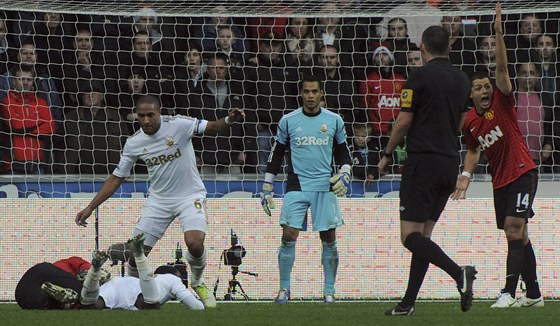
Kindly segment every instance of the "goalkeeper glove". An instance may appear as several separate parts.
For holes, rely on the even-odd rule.
[[[348,165],[344,165],[339,171],[339,173],[330,178],[330,182],[334,193],[339,197],[344,197],[346,194],[350,186],[350,168]]]
[[[271,216],[271,209],[273,209],[276,207],[274,202],[273,199],[273,184],[268,182],[264,182],[261,194],[261,204],[263,208],[263,209],[268,216]]]

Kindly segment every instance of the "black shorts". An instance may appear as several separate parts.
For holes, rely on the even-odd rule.
[[[18,304],[22,309],[46,309],[59,307],[59,303],[52,299],[41,289],[41,285],[45,282],[49,282],[66,288],[70,288],[79,293],[81,292],[82,284],[74,275],[63,270],[50,263],[45,262],[35,265],[26,271],[18,283],[15,290],[15,297]]]
[[[510,216],[523,218],[527,221],[535,215],[532,206],[537,189],[538,179],[537,170],[532,170],[527,172],[511,183],[503,187],[493,190],[496,219],[498,229],[503,229],[506,216]]]
[[[409,154],[404,166],[400,188],[400,219],[406,221],[424,223],[430,220],[437,222],[451,194],[455,190],[459,164],[459,158],[433,154],[424,154]]]

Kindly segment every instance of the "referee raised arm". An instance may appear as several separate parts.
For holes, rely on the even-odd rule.
[[[412,257],[407,291],[401,302],[397,306],[386,311],[386,315],[413,315],[415,311],[414,307],[417,296],[430,263],[434,264],[446,272],[456,281],[461,298],[461,310],[468,311],[472,303],[472,288],[476,272],[475,268],[471,266],[460,267],[434,242],[429,238],[451,194],[454,190],[460,161],[458,136],[468,107],[470,84],[467,75],[451,65],[448,58],[449,44],[449,33],[439,26],[431,26],[423,32],[420,48],[426,65],[412,72],[401,93],[401,110],[396,120],[388,144],[378,165],[380,173],[386,173],[396,147],[407,136],[407,159],[404,164],[400,189],[400,219],[401,241],[406,248],[412,252]]]

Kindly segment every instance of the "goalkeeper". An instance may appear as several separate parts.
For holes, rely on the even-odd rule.
[[[311,209],[313,231],[319,231],[322,247],[321,261],[324,273],[324,303],[335,303],[335,282],[339,260],[335,229],[344,224],[336,196],[345,197],[349,187],[351,157],[347,145],[344,124],[340,116],[320,107],[320,101],[324,94],[320,80],[313,75],[305,75],[301,81],[300,92],[304,106],[282,117],[279,123],[275,144],[268,160],[262,195],[262,205],[268,216],[275,207],[273,200],[273,182],[276,175],[280,170],[285,153],[288,170],[286,191],[281,212],[280,223],[283,229],[281,244],[278,255],[280,282],[280,291],[275,299],[275,303],[287,303],[290,298],[290,277],[295,259],[295,247],[299,232],[307,230],[307,210]],[[339,166],[338,173],[333,173],[333,156]]]

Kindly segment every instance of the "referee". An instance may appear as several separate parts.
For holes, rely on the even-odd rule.
[[[407,290],[402,300],[397,306],[386,311],[385,314],[391,316],[399,315],[410,316],[415,313],[415,302],[430,262],[443,270],[455,280],[461,297],[461,311],[468,311],[472,303],[472,292],[476,271],[472,266],[460,267],[434,242],[429,238],[450,196],[455,188],[460,160],[458,136],[467,110],[470,91],[470,83],[468,77],[458,69],[452,66],[448,58],[449,44],[449,33],[439,26],[431,26],[423,32],[420,48],[426,65],[413,71],[403,88],[401,95],[401,108],[382,158],[378,165],[380,173],[386,174],[396,146],[407,136],[407,160],[405,161],[400,190],[400,220],[401,242],[412,254]]]

